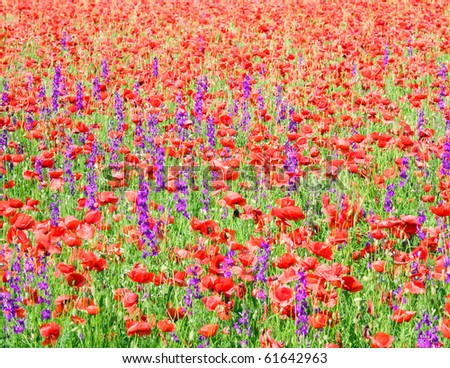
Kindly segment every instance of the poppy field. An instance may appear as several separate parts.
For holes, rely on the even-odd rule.
[[[0,8],[0,347],[114,347],[225,348],[238,347],[450,348],[450,6],[416,1],[257,1],[209,1],[5,0]]]

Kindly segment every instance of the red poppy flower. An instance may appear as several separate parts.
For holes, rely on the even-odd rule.
[[[89,224],[94,224],[100,222],[102,219],[102,213],[99,211],[87,211],[84,217],[84,221]]]
[[[383,332],[380,332],[375,335],[376,336],[370,337],[371,342],[371,346],[374,348],[391,348],[394,340],[394,337],[387,334]]]
[[[412,294],[423,294],[426,292],[425,285],[422,281],[410,281],[412,282],[408,282],[404,283],[404,289]]]
[[[81,287],[85,284],[86,280],[84,276],[82,274],[73,272],[69,274],[64,275],[69,286],[71,286],[77,288]]]
[[[151,327],[149,323],[148,322],[144,322],[138,321],[140,322],[133,321],[135,322],[131,323],[127,330],[127,335],[131,337],[135,335],[140,336],[146,336],[150,334],[151,332]]]
[[[80,254],[79,258],[81,261],[82,266],[85,270],[89,270],[102,271],[107,268],[107,264],[105,259],[101,258],[100,258],[92,252],[87,252],[82,251]]]
[[[325,348],[340,348],[340,346],[336,344],[332,343],[329,343],[325,345]]]
[[[54,322],[50,322],[52,323],[42,325],[39,330],[41,335],[44,339],[42,343],[43,346],[52,345],[56,344],[61,332],[61,327],[57,324]]]
[[[273,263],[280,269],[286,269],[291,267],[297,264],[298,261],[296,257],[291,253],[285,253]]]
[[[82,245],[82,241],[78,236],[74,234],[69,232],[65,232],[61,238],[65,244],[69,247],[78,247]]]
[[[314,314],[308,316],[308,320],[310,324],[313,328],[319,329],[323,328],[327,325],[328,321],[328,315],[324,313],[319,313],[321,312]]]
[[[219,325],[217,324],[207,324],[201,327],[198,331],[199,334],[206,338],[209,338],[215,336],[218,330]]]
[[[235,285],[233,280],[232,278],[218,277],[214,282],[214,290],[219,293],[226,293],[230,291]]]
[[[123,301],[124,307],[128,309],[129,308],[136,306],[138,301],[138,295],[130,291],[126,291],[123,297]]]
[[[75,269],[73,265],[68,265],[62,262],[58,264],[57,267],[61,273],[68,274],[74,272]]]
[[[325,258],[323,259],[332,260],[333,258],[333,253],[332,248],[330,244],[326,244],[322,242],[312,242],[307,245],[307,249],[313,254]]]
[[[217,255],[211,259],[211,265],[209,269],[209,273],[219,275],[223,274],[223,264],[225,260],[225,256],[221,255]]]
[[[415,311],[406,311],[401,309],[396,309],[391,317],[392,320],[398,323],[409,322],[416,313]]]
[[[294,294],[294,290],[288,287],[281,284],[277,284],[272,288],[271,293],[272,301],[282,307],[284,307],[288,305],[293,300]]]
[[[232,192],[223,197],[219,202],[219,204],[224,205],[228,205],[226,206],[233,208],[231,209],[235,209],[235,205],[243,206],[246,205],[246,201],[240,194],[233,192]]]
[[[63,221],[64,223],[68,229],[73,230],[77,228],[80,223],[80,220],[73,216],[68,216],[63,219]]]
[[[98,193],[97,200],[98,203],[103,206],[103,205],[110,204],[116,204],[118,201],[118,197],[112,192],[105,191],[103,192]]]
[[[152,282],[154,279],[154,274],[150,272],[143,268],[134,268],[128,273],[128,277],[135,282],[144,284]]]
[[[93,238],[95,234],[95,228],[88,223],[84,221],[79,224],[77,229],[76,232],[77,236],[81,238],[82,239],[89,240]]]
[[[10,224],[16,228],[17,229],[22,230],[26,230],[32,228],[35,224],[35,220],[30,216],[26,214],[21,213],[14,216],[10,219]]]
[[[271,212],[272,215],[282,220],[289,220],[296,221],[304,219],[305,217],[304,213],[303,213],[301,208],[296,206],[286,206],[288,207],[278,208],[273,208]]]
[[[342,279],[343,282],[342,287],[343,289],[352,292],[357,292],[363,289],[363,285],[355,278],[351,276],[346,276],[342,277]]]
[[[430,206],[430,210],[435,214],[440,217],[445,217],[450,216],[450,203],[441,203],[436,207]]]
[[[376,272],[383,273],[385,269],[385,261],[376,261],[372,263],[372,267]]]
[[[166,319],[159,321],[157,324],[158,329],[163,332],[174,332],[175,330],[175,325],[172,321]]]
[[[221,298],[217,296],[208,296],[210,297],[206,297],[202,298],[202,301],[207,309],[210,311],[214,311],[218,305],[225,303],[223,302],[222,302]]]
[[[207,220],[201,221],[196,218],[196,217],[193,217],[191,221],[191,225],[192,229],[198,231],[204,235],[207,236],[212,236],[217,235],[219,228],[219,226],[215,221],[211,220]]]
[[[440,326],[440,330],[444,338],[450,339],[450,319],[446,318],[444,318]]]

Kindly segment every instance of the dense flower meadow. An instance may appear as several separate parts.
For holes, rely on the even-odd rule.
[[[0,9],[0,346],[5,347],[409,347],[450,347],[450,6],[414,1],[213,1],[5,0]]]

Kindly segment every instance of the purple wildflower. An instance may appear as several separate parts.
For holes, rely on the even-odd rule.
[[[83,109],[83,89],[82,84],[81,82],[77,82],[76,85],[76,107],[78,112],[82,111]]]
[[[67,50],[67,46],[66,35],[67,37],[66,31],[63,31],[62,34],[61,44],[62,48],[63,51]]]
[[[288,127],[288,132],[296,132],[297,130],[297,124],[292,118],[292,116],[295,111],[295,109],[294,108],[290,108],[289,113],[289,118],[290,116]]]
[[[265,108],[264,99],[261,88],[259,88],[258,91],[258,95],[257,99],[258,103],[258,108],[259,110],[263,110]]]
[[[197,82],[197,91],[194,98],[194,111],[195,117],[197,122],[200,122],[202,118],[203,114],[203,92],[204,92],[202,84],[202,80],[200,77]]]
[[[159,72],[158,65],[158,59],[155,57],[154,56],[152,67],[152,74],[154,77],[158,77]]]
[[[309,327],[308,318],[308,304],[306,300],[307,296],[306,289],[306,281],[304,273],[301,269],[298,273],[298,279],[297,284],[295,288],[295,296],[296,300],[295,309],[295,324],[297,329],[296,332],[299,342],[302,337],[304,337],[307,335]]]
[[[192,297],[198,299],[201,297],[199,287],[200,280],[198,276],[200,270],[200,266],[196,265],[187,267],[187,274],[189,278],[187,282],[186,293],[183,299],[185,304],[187,308],[192,308],[193,304],[192,303]],[[192,311],[189,312],[192,314]]]
[[[96,77],[93,79],[92,86],[92,91],[94,99],[98,101],[100,100],[100,86],[99,79],[100,78]]]
[[[20,277],[22,273],[20,252],[18,246],[16,246],[17,253],[16,258],[11,266],[11,270],[7,272],[7,283],[10,289],[10,291],[0,293],[0,301],[2,305],[2,310],[7,322],[12,325],[13,331],[15,334],[19,334],[23,332],[25,328],[25,319],[21,318],[17,318],[17,310],[22,302],[20,282]],[[4,331],[7,332],[7,323],[4,326]]]
[[[33,77],[30,73],[30,75],[28,75],[28,89],[30,92],[33,88]]]
[[[420,135],[420,133],[423,129],[425,124],[424,111],[420,109],[417,124],[417,130],[419,137]]]
[[[183,106],[183,100],[181,94],[179,93],[176,98],[176,108],[175,119],[176,125],[178,129],[178,133],[181,137],[184,129],[184,123],[187,119],[186,112]]]
[[[445,271],[446,269],[446,278],[445,283],[450,283],[450,272],[447,272],[448,268],[449,266],[450,268],[450,257],[449,257],[446,255],[444,255],[444,261],[443,266]]]
[[[260,69],[260,75],[263,76],[266,74],[265,64],[263,63],[262,62]]]
[[[108,80],[109,78],[109,73],[108,64],[106,59],[103,59],[102,62],[102,78],[103,76],[104,80]]]
[[[185,180],[185,176],[186,172],[182,169],[179,177],[175,181],[175,186],[177,190],[174,194],[174,199],[176,203],[175,206],[177,212],[182,214],[185,218],[189,219],[190,217],[187,211],[187,205],[188,201],[189,189],[187,184]]]
[[[32,258],[27,254],[26,253],[25,258],[24,268],[26,275],[26,282],[29,284],[27,285],[31,284],[32,281],[34,277],[35,271],[34,263]]]
[[[292,148],[288,141],[285,146],[286,148],[286,159],[284,163],[285,173],[287,175],[291,174],[292,176],[289,180],[289,191],[296,190],[296,181],[297,179],[296,170],[298,166],[298,160],[297,160],[295,148]]]
[[[209,218],[209,209],[211,201],[211,198],[209,194],[209,188],[208,179],[206,178],[202,180],[202,194],[201,201],[203,205],[202,212],[204,212],[205,213],[207,218]]]
[[[31,112],[27,112],[26,115],[25,122],[26,122],[25,126],[25,130],[29,131],[33,129],[34,125],[34,121]]]
[[[303,55],[300,54],[298,60],[298,65],[299,69],[301,69],[303,65],[304,59]]]
[[[426,313],[424,313],[422,318],[415,327],[416,331],[419,331],[417,345],[417,347],[422,348],[440,348],[442,345],[438,338],[439,330],[437,324],[433,325],[438,319],[438,317],[434,317],[430,318],[430,316]]]
[[[52,196],[52,201],[50,205],[51,213],[51,225],[55,227],[57,227],[59,222],[60,216],[60,212],[57,203],[57,196],[56,194]]]
[[[206,133],[208,142],[211,148],[215,148],[216,144],[215,130],[214,117],[210,115],[207,119]]]
[[[386,68],[389,62],[389,54],[390,54],[389,50],[389,46],[387,45],[385,45],[384,49],[383,60],[383,64],[384,68]]]
[[[448,75],[448,73],[446,65],[444,63],[440,63],[440,66],[438,70],[438,77],[439,77],[445,81],[447,79]]]
[[[39,177],[40,182],[43,182],[42,164],[41,159],[38,157],[36,157],[35,164],[36,173],[40,176]]]
[[[247,307],[246,309],[239,313],[239,317],[237,322],[234,323],[233,327],[239,335],[240,335],[241,339],[239,343],[242,348],[247,348],[249,344],[249,340],[248,340],[251,336],[251,328],[249,322],[249,311]]]
[[[239,104],[238,100],[235,100],[233,103],[232,109],[230,114],[231,114],[232,117],[237,115],[239,111]]]
[[[243,101],[242,114],[242,119],[240,124],[240,128],[245,132],[248,130],[251,119],[247,104],[247,101]]]
[[[231,269],[234,264],[234,260],[233,258],[235,253],[234,251],[230,249],[227,253],[225,257],[225,259],[222,265],[223,275],[223,277],[227,278],[231,278],[232,276]]]
[[[198,346],[198,348],[206,348],[210,346],[210,342],[209,339],[203,336],[200,336],[199,339],[200,343],[201,342]]]
[[[108,134],[108,144],[110,145],[112,153],[111,152],[109,166],[112,170],[116,171],[119,170],[119,139],[114,136],[111,138],[110,134]],[[108,127],[108,133],[112,132],[113,131],[113,127],[112,122],[109,122]]]
[[[55,71],[52,88],[52,111],[57,113],[58,109],[58,101],[60,93],[59,88],[60,88],[61,74],[61,70],[59,65],[55,66]]]
[[[68,138],[64,161],[64,179],[65,183],[68,183],[70,192],[73,196],[75,193],[75,181],[74,176],[72,170],[73,163],[72,158],[72,151],[73,153],[72,145],[73,141],[69,136]]]
[[[175,343],[179,343],[180,341],[176,333],[174,332],[172,332],[168,334],[172,337],[172,338]]]
[[[159,145],[156,149],[155,165],[156,169],[155,175],[156,185],[156,191],[158,192],[165,188],[165,184],[164,180],[165,174],[165,165],[164,167],[165,159],[165,153],[163,145]]]
[[[410,57],[410,59],[413,55],[413,49],[411,43],[411,39],[409,39],[408,42],[408,57]]]
[[[7,129],[3,129],[2,132],[2,134],[0,136],[0,150],[4,152],[6,151],[8,145],[9,135],[9,134]]]
[[[87,173],[87,183],[85,191],[86,197],[86,206],[91,210],[96,210],[96,205],[95,194],[97,190],[96,179],[96,173],[95,164],[97,156],[98,150],[97,141],[93,141],[91,148],[91,151],[88,159],[86,167]]]
[[[424,230],[422,228],[423,223],[426,221],[425,210],[419,210],[418,213],[419,214],[417,224],[417,234],[418,238],[422,241],[425,240],[426,236],[426,234]]]
[[[283,100],[280,107],[279,114],[277,118],[277,122],[278,124],[285,120],[286,118],[286,113],[288,105],[286,101]]]
[[[395,187],[396,187],[395,183],[388,185],[384,203],[384,208],[387,213],[389,213],[391,212],[393,208],[393,204],[392,199],[394,197],[395,193]]]
[[[260,246],[261,248],[259,252],[257,263],[255,269],[255,282],[260,282],[263,286],[267,281],[266,274],[269,262],[270,252],[270,246],[268,242],[262,241]],[[266,293],[262,285],[257,295],[257,298],[264,300],[266,299]]]
[[[445,95],[445,87],[442,85],[440,88],[439,98],[438,102],[438,106],[440,110],[444,110],[445,108],[445,99],[444,101]]]
[[[8,104],[9,86],[7,82],[5,81],[3,86],[2,99],[1,97],[2,102],[2,106],[7,106]]]
[[[124,120],[123,106],[123,102],[122,98],[118,92],[116,92],[115,95],[115,105],[114,105],[116,113],[117,125],[117,129],[119,132],[123,131],[124,125]]]
[[[246,100],[247,99],[250,97],[251,89],[251,78],[250,76],[246,74],[244,78],[243,85],[243,96]]]
[[[38,98],[39,102],[43,102],[44,98],[45,98],[46,90],[45,86],[43,85],[42,85],[39,90]]]
[[[407,157],[405,155],[402,159],[402,168],[399,176],[400,176],[401,179],[399,183],[399,187],[402,188],[408,180],[409,161]]]
[[[158,123],[158,119],[156,115],[151,113],[148,117],[147,122],[147,133],[144,137],[144,141],[148,144],[151,150],[154,151],[156,148],[154,142],[154,138],[159,134]]]
[[[149,220],[150,219],[148,207],[149,191],[149,185],[147,181],[141,176],[140,181],[139,190],[137,195],[136,206],[137,204],[138,224],[139,228],[142,235],[141,244],[146,245],[144,248],[143,257],[146,258],[148,254],[147,248],[151,248],[152,255],[156,255],[156,238],[154,230],[154,225],[151,226]]]
[[[47,320],[51,318],[51,311],[49,309],[45,309],[41,311],[41,319],[44,320],[42,321]]]
[[[442,162],[441,170],[441,174],[446,175],[450,175],[450,134],[447,134],[445,138],[444,148],[443,151],[441,158]]]
[[[44,320],[50,319],[51,315],[49,308],[51,304],[51,296],[48,283],[47,266],[46,259],[45,255],[40,258],[41,264],[38,274],[43,280],[38,283],[38,287],[39,291],[42,291],[44,296],[38,296],[38,304],[45,304],[46,306],[41,313],[41,320],[46,321]]]
[[[354,61],[353,64],[351,73],[353,78],[353,80],[355,80],[357,76],[358,69],[358,65],[356,61]]]

